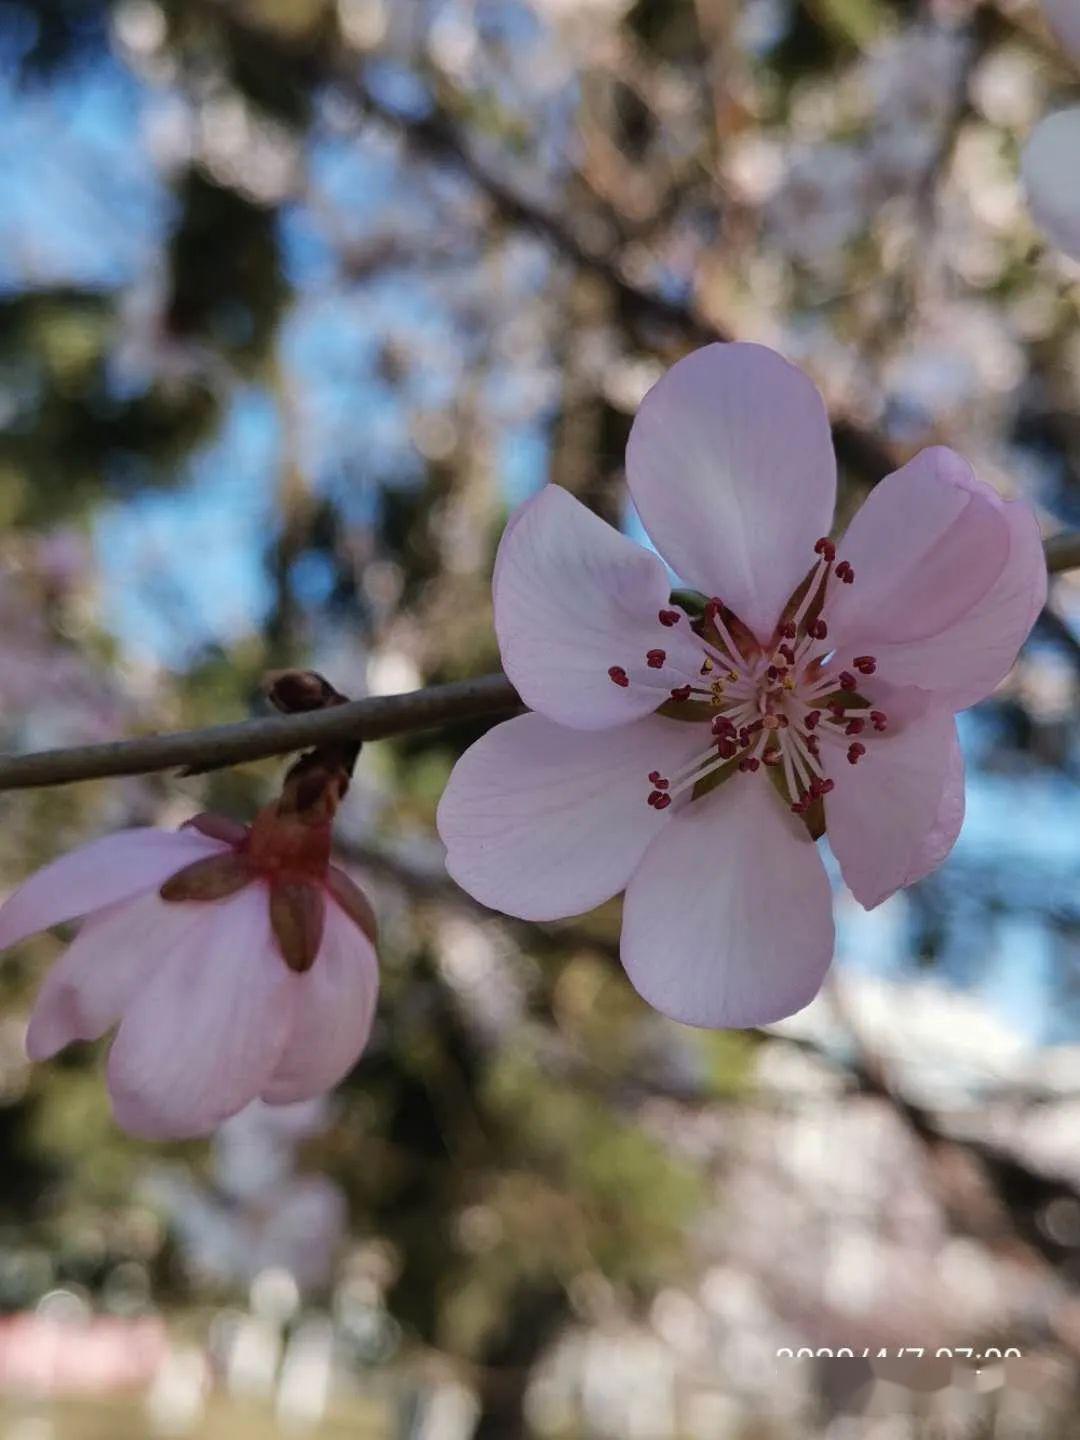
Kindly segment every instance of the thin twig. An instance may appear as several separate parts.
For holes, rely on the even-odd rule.
[[[517,709],[522,702],[504,675],[495,674],[450,684],[429,687],[405,694],[352,701],[327,711],[263,718],[208,728],[0,758],[0,791],[57,785],[92,779],[183,769],[196,773],[284,754],[335,741],[369,741],[411,731],[434,728],[455,721],[505,715]],[[1052,573],[1080,567],[1080,536],[1080,532],[1055,536],[1046,543],[1047,565]]]
[[[368,741],[463,720],[509,713],[521,705],[517,694],[505,676],[494,674],[461,682],[429,687],[405,694],[357,700],[326,710],[296,715],[274,716],[207,728],[71,748],[51,750],[0,759],[0,790],[31,788],[113,776],[134,775],[177,768],[212,769],[294,752],[315,745],[338,741]]]

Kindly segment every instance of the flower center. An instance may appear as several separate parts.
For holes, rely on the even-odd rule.
[[[773,771],[774,782],[794,813],[803,816],[835,787],[824,760],[827,750],[841,751],[849,764],[856,765],[867,752],[868,743],[888,728],[888,717],[859,692],[859,676],[873,676],[878,665],[873,655],[843,655],[829,644],[829,602],[839,586],[853,584],[856,575],[848,561],[837,562],[834,543],[824,538],[815,545],[816,564],[791,598],[769,645],[763,646],[719,599],[710,599],[700,620],[691,622],[681,611],[661,610],[657,624],[665,629],[686,622],[700,647],[701,661],[694,674],[678,671],[661,644],[647,651],[637,666],[612,666],[607,674],[616,686],[647,685],[661,695],[660,713],[701,725],[707,740],[702,751],[669,777],[655,769],[648,774],[647,804],[662,811],[684,792],[697,799],[736,772]]]

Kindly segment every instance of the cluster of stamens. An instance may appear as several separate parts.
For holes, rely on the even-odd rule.
[[[661,811],[687,790],[696,796],[734,771],[753,773],[764,767],[780,772],[792,812],[803,816],[835,787],[822,762],[823,750],[840,748],[853,767],[867,754],[867,741],[887,730],[888,718],[859,692],[859,677],[874,676],[878,665],[873,655],[842,656],[830,647],[827,611],[836,585],[852,585],[856,574],[848,561],[836,562],[835,546],[826,538],[815,544],[816,565],[788,607],[769,646],[763,647],[718,598],[708,601],[701,621],[693,621],[679,609],[659,610],[658,623],[667,630],[681,624],[690,629],[702,657],[693,674],[685,671],[685,658],[677,664],[662,644],[645,652],[641,666],[610,666],[608,677],[619,687],[646,685],[657,692],[657,707],[674,718],[700,722],[708,727],[708,746],[669,777],[654,769],[648,776],[647,805]]]

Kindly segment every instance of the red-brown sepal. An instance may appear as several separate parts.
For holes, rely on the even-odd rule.
[[[215,901],[233,895],[250,883],[256,877],[246,853],[230,852],[202,858],[178,871],[160,887],[160,897],[167,901]]]
[[[327,887],[333,899],[366,936],[374,947],[377,943],[377,920],[372,906],[365,893],[346,872],[331,864],[328,868]]]
[[[319,884],[301,880],[285,880],[272,884],[270,892],[270,922],[279,949],[288,967],[298,973],[304,973],[314,964],[321,944],[325,922],[325,893]]]
[[[180,828],[192,828],[211,838],[217,839],[234,846],[239,846],[247,839],[247,827],[239,822],[212,812],[200,812],[185,822]]]

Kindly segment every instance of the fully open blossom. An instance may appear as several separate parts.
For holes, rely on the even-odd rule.
[[[451,875],[480,901],[514,916],[542,921],[586,911],[625,888],[621,953],[629,978],[646,999],[674,1018],[703,1026],[740,1026],[773,1021],[806,1005],[822,981],[834,948],[830,888],[814,839],[824,829],[849,889],[868,909],[937,866],[953,845],[963,817],[963,765],[953,714],[987,695],[1006,674],[1045,600],[1046,576],[1037,524],[1027,504],[1004,501],[949,449],[926,450],[874,489],[837,545],[830,542],[837,474],[826,412],[813,383],[778,355],[754,344],[710,345],[679,362],[647,395],[634,422],[626,458],[630,492],[659,557],[618,533],[553,484],[514,514],[501,543],[494,574],[495,621],[504,667],[532,712],[495,727],[461,757],[440,804],[438,820]],[[711,600],[697,619],[669,600],[669,574],[661,559]]]
[[[1048,115],[1033,131],[1022,156],[1022,173],[1033,217],[1052,243],[1071,256],[1080,259],[1080,107],[1073,107]],[[1080,70],[1080,0],[1044,0],[1044,9],[1052,29],[1068,55]]]
[[[117,1121],[129,1131],[148,1138],[177,1138],[207,1133],[257,1097],[276,1105],[308,1098],[333,1086],[353,1066],[370,1033],[378,982],[371,909],[351,879],[329,863],[329,827],[267,808],[249,828],[207,815],[174,833],[152,828],[132,829],[93,841],[40,870],[13,893],[0,910],[0,949],[39,931],[82,916],[78,935],[49,972],[33,1009],[26,1042],[31,1060],[46,1060],[73,1041],[95,1039],[119,1024],[108,1062],[108,1085]]]

